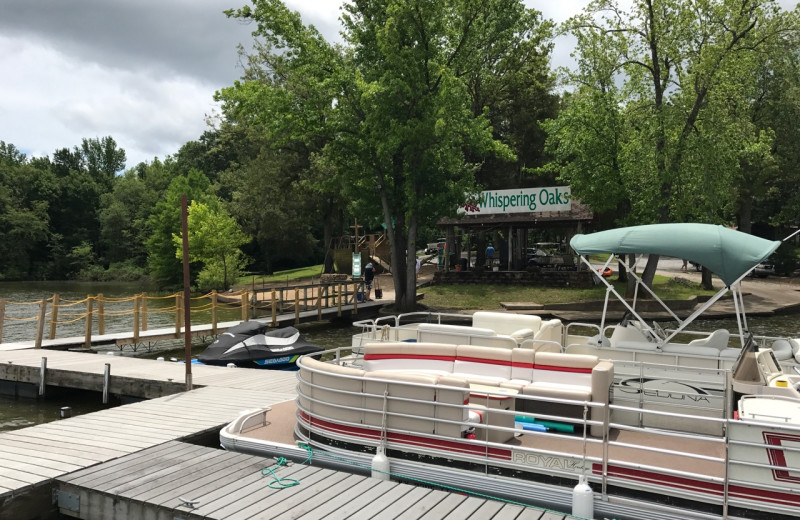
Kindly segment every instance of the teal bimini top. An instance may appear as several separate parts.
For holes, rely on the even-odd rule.
[[[700,264],[710,270],[729,286],[758,264],[770,256],[782,242],[768,240],[721,226],[695,223],[673,223],[636,226],[616,229],[584,235],[575,235],[570,242],[571,247],[580,255],[612,253],[621,254],[648,254],[668,256],[685,259]]]

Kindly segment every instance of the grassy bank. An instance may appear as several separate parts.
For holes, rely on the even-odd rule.
[[[547,305],[553,303],[565,303],[602,300],[605,296],[606,286],[597,286],[590,289],[560,288],[551,288],[523,286],[475,285],[454,285],[450,286],[432,286],[423,288],[418,291],[424,295],[424,303],[429,307],[439,309],[466,310],[472,309],[501,310],[501,302],[526,302]],[[696,295],[713,295],[716,291],[704,291],[699,284],[683,279],[657,275],[654,280],[653,288],[659,298],[672,300],[689,298]],[[611,280],[618,292],[625,294],[624,284]]]
[[[275,283],[281,283],[298,284],[315,278],[318,279],[323,272],[323,268],[322,264],[309,266],[274,272],[272,275],[266,275],[260,274],[244,276],[238,280],[237,285],[246,286],[254,283],[257,285]]]

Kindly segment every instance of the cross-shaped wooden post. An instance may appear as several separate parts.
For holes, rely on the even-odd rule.
[[[358,219],[354,219],[354,225],[349,227],[354,228],[355,235],[354,246],[354,252],[358,252],[358,231],[359,227],[363,227],[358,225],[357,220]]]

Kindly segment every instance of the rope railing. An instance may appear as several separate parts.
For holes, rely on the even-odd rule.
[[[51,340],[55,339],[58,327],[72,325],[81,321],[85,322],[83,333],[86,348],[90,346],[93,332],[104,336],[107,320],[118,326],[121,322],[132,327],[134,342],[138,341],[139,332],[148,330],[148,316],[159,316],[162,323],[165,315],[171,315],[176,338],[182,337],[183,319],[183,293],[154,296],[141,293],[123,297],[106,297],[101,294],[91,295],[79,300],[63,298],[58,294],[37,301],[19,302],[0,299],[0,343],[3,342],[4,323],[38,322],[34,340],[36,348],[40,348],[45,335]],[[322,309],[336,308],[339,318],[346,307],[356,314],[364,293],[364,283],[360,281],[348,281],[244,290],[221,293],[214,291],[190,298],[190,310],[192,314],[210,315],[212,335],[217,333],[218,315],[221,311],[229,315],[239,309],[241,313],[241,321],[246,321],[260,312],[272,317],[272,326],[277,326],[277,315],[294,311],[295,324],[299,324],[301,311],[317,310],[318,319],[322,319]],[[38,305],[38,313],[30,313],[23,310]],[[45,325],[49,325],[49,330],[45,333]]]

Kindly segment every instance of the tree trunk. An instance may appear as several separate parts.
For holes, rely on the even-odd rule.
[[[745,193],[740,202],[740,206],[738,220],[738,230],[745,233],[751,233],[752,229],[751,223],[752,217],[752,199],[748,193]]]
[[[655,276],[659,260],[659,255],[650,255],[642,275],[642,280],[647,287],[652,288],[654,276]]]
[[[625,262],[626,262],[626,255],[619,255],[618,268],[618,281],[627,283],[629,279],[627,269]]]
[[[701,284],[704,290],[713,290],[712,279],[712,272],[704,266],[701,273]]]

